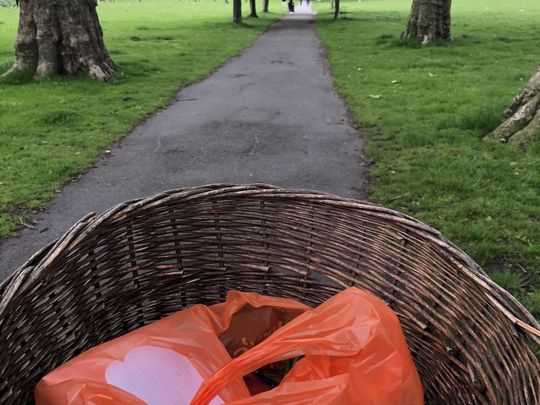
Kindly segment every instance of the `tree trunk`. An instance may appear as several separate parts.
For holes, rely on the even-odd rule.
[[[110,81],[115,77],[115,66],[104,45],[102,31],[96,10],[97,0],[22,0],[20,6],[20,14],[18,34],[15,46],[16,58],[14,65],[4,76],[30,70],[36,78],[40,78],[57,73],[70,75],[83,74],[99,80]]]
[[[243,0],[233,0],[233,19],[234,23],[239,24],[242,22],[242,18],[241,5],[242,7],[241,1]]]
[[[267,13],[268,11],[269,13],[269,0],[263,0],[263,12]]]
[[[250,17],[253,17],[258,18],[258,16],[256,10],[256,0],[250,0]]]
[[[340,6],[340,0],[334,0],[334,20],[335,20],[339,18]]]
[[[435,40],[450,40],[451,22],[450,12],[451,8],[451,0],[413,0],[411,11],[406,29],[402,34],[402,38],[409,39],[416,39],[425,45]]]
[[[515,97],[511,106],[505,113],[506,119],[499,127],[485,137],[485,139],[493,139],[514,144],[523,149],[525,149],[530,142],[540,137],[540,64],[537,69],[523,90]]]

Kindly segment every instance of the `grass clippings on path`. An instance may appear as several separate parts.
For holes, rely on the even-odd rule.
[[[510,146],[482,141],[484,135],[497,126],[515,94],[526,82],[540,60],[538,45],[540,38],[540,3],[536,0],[457,0],[452,3],[453,43],[437,43],[423,48],[414,42],[400,40],[410,8],[410,2],[400,0],[342,1],[343,16],[339,22],[332,22],[329,3],[318,3],[317,29],[326,48],[338,91],[344,97],[367,141],[367,151],[374,164],[371,172],[374,182],[372,199],[381,204],[409,214],[440,230],[488,271],[493,279],[524,302],[536,317],[540,317],[540,141],[532,146],[527,154],[520,153]]]

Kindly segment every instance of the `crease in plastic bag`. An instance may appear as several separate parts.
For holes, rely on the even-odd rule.
[[[37,405],[96,405],[123,404],[177,405],[191,403],[195,405],[224,403],[238,405],[275,404],[423,404],[422,388],[407,347],[396,315],[378,298],[355,288],[349,288],[334,296],[314,310],[293,300],[230,291],[226,302],[209,307],[197,305],[139,329],[88,351],[50,373],[37,385],[36,396]],[[151,373],[162,377],[150,386],[158,391],[153,393],[136,391],[140,383],[128,373],[124,373],[111,384],[107,379],[107,371],[120,368],[141,350],[152,350],[151,358],[160,357],[156,350],[170,350],[178,355],[174,364],[191,378],[173,379],[161,370]],[[242,377],[266,365],[304,355],[286,375],[278,387],[251,397]],[[139,365],[147,374],[150,361]],[[158,362],[163,366],[170,360]]]
[[[397,316],[381,300],[357,288],[349,288],[331,298],[315,309],[306,312],[278,330],[261,343],[233,360],[204,382],[191,405],[205,405],[231,381],[254,371],[267,364],[304,355],[276,388],[246,399],[234,401],[234,405],[281,404],[299,405],[310,404],[423,404],[423,390],[403,335]]]
[[[88,350],[46,375],[38,384],[35,391],[36,405],[174,405],[187,404],[203,381],[231,361],[227,348],[236,353],[244,352],[267,337],[271,332],[310,308],[293,300],[269,297],[256,294],[230,291],[225,302],[211,306],[196,305]],[[243,380],[239,378],[231,382],[211,405],[249,397],[249,392]],[[248,328],[240,327],[245,323],[249,324]]]

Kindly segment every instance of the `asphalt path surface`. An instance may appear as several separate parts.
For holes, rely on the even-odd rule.
[[[313,28],[313,17],[304,6],[276,23],[239,56],[232,59],[208,78],[179,92],[174,102],[166,109],[158,112],[113,146],[108,154],[97,161],[93,168],[63,188],[51,202],[46,210],[34,216],[34,229],[25,226],[15,235],[0,242],[0,280],[12,273],[35,252],[64,233],[71,225],[90,212],[99,213],[120,202],[178,188],[213,183],[266,183],[284,187],[320,190],[346,197],[366,199],[368,185],[361,136],[351,125],[345,105],[335,93],[323,50]]]

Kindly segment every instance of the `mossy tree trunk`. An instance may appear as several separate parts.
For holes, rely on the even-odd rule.
[[[257,18],[258,16],[256,10],[256,0],[249,0],[250,2],[250,17],[254,17]]]
[[[427,44],[435,40],[451,40],[451,0],[413,0],[411,11],[406,29],[402,34],[402,38],[409,39],[414,39],[419,41],[423,44]]]
[[[83,74],[99,80],[109,81],[115,78],[115,66],[104,44],[102,31],[96,10],[97,0],[23,0],[20,5],[20,15],[17,40],[15,45],[16,59],[14,64],[4,76],[30,71],[37,79],[53,74],[66,74],[70,75]]]
[[[234,23],[239,24],[242,22],[242,14],[241,9],[242,5],[241,0],[233,0],[233,19]]]
[[[525,87],[514,99],[511,106],[505,113],[505,121],[491,133],[487,135],[485,139],[495,139],[504,142],[508,142],[516,145],[523,149],[533,140],[540,138],[540,65],[538,65],[536,70]]]

